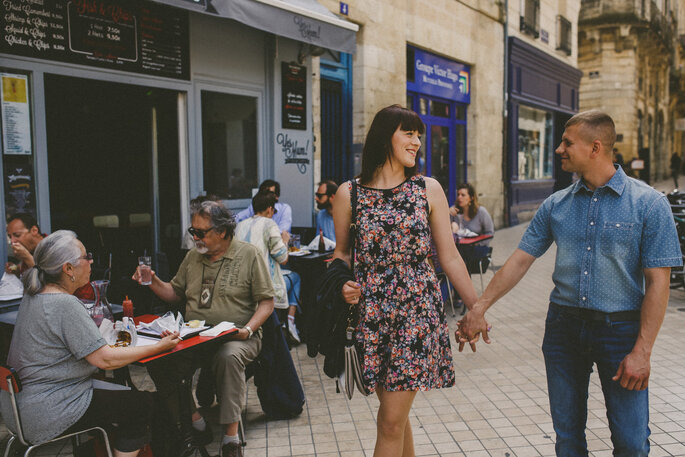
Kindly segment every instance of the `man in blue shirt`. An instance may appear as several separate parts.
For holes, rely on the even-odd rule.
[[[277,196],[277,201],[275,208],[276,212],[273,217],[273,221],[278,225],[285,243],[287,244],[290,237],[289,232],[291,231],[292,221],[292,210],[289,204],[277,202],[280,196],[280,183],[274,180],[268,179],[260,184],[258,191],[257,193],[272,192]],[[236,224],[237,223],[250,217],[254,216],[254,211],[251,203],[247,208],[241,211],[235,215]]]
[[[670,267],[682,265],[682,257],[674,222],[668,202],[664,196],[642,182],[626,176],[623,170],[612,163],[612,148],[616,138],[614,123],[609,116],[597,110],[576,114],[566,124],[561,144],[557,149],[564,170],[578,173],[580,180],[546,199],[539,209],[516,250],[494,277],[483,294],[462,321],[457,332],[461,350],[467,341],[473,346],[480,336],[489,343],[484,315],[487,309],[519,282],[534,261],[556,241],[557,251],[553,279],[555,286],[551,294],[542,349],[546,365],[550,406],[555,431],[557,456],[588,456],[585,433],[589,377],[595,363],[602,384],[615,456],[647,456],[649,451],[648,396],[651,352],[665,313],[669,294]]]
[[[338,187],[336,183],[330,180],[320,182],[315,197],[316,204],[319,211],[316,217],[316,234],[319,234],[322,229],[324,237],[334,241],[336,240],[335,231],[332,214],[332,209],[334,200]]]

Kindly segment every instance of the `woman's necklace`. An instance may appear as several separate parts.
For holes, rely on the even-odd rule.
[[[203,261],[202,281],[200,300],[199,308],[210,308],[216,281],[218,277],[221,272],[225,259],[223,258],[216,274],[213,280],[209,280],[212,278],[205,279],[205,265]]]

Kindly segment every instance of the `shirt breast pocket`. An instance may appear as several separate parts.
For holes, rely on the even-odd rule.
[[[639,224],[633,222],[613,221],[606,221],[602,227],[601,240],[601,250],[602,254],[613,257],[622,258],[634,254],[638,246],[637,240],[638,234]]]

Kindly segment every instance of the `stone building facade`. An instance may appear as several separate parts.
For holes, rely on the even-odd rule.
[[[555,181],[553,145],[561,135],[557,124],[577,111],[578,83],[576,33],[580,0],[453,1],[449,0],[400,2],[387,0],[353,1],[347,2],[346,19],[361,26],[357,36],[357,49],[348,67],[351,74],[351,117],[349,121],[350,140],[347,175],[336,177],[348,179],[358,166],[362,143],[375,113],[382,107],[395,103],[410,106],[423,116],[428,128],[423,147],[428,161],[426,173],[437,177],[443,184],[450,202],[454,201],[456,185],[465,180],[475,185],[481,202],[493,216],[497,226],[508,225],[525,219],[553,189]],[[325,94],[326,67],[340,67],[328,52],[313,61],[315,156],[315,168],[321,178],[331,178],[330,153],[325,138],[332,135],[325,126],[327,113]],[[545,172],[523,176],[518,174],[519,160],[518,110],[520,104],[542,116],[540,138],[547,134],[546,150],[537,149],[536,153],[547,161]],[[420,86],[418,61],[437,58],[441,65],[461,65],[460,69],[468,74],[468,98],[437,93]],[[443,101],[458,113],[448,131],[440,119],[430,116]],[[333,12],[340,13],[341,3],[333,0],[319,0]],[[517,62],[511,60],[511,48],[524,49]],[[439,152],[440,144],[435,135],[443,130],[439,140],[449,149]],[[531,14],[534,20],[532,30],[525,29]],[[539,73],[541,81],[531,79],[532,73]],[[513,79],[518,86],[515,90],[507,83]],[[544,87],[547,93],[537,94],[538,87]],[[529,168],[538,158],[527,161]],[[444,171],[437,165],[441,159]],[[545,131],[545,116],[549,125]]]
[[[616,123],[618,138],[615,146],[633,173],[648,182],[664,178],[669,175],[671,149],[674,125],[670,105],[671,75],[676,32],[676,16],[678,9],[682,9],[682,1],[582,0],[579,22],[579,68],[584,72],[581,83],[580,110],[601,109],[612,115]],[[632,159],[640,159],[633,164],[642,169],[632,169],[629,164]]]
[[[361,147],[373,117],[378,110],[390,104],[410,106],[425,117],[429,132],[424,136],[422,149],[428,156],[428,174],[440,173],[438,162],[443,160],[446,174],[440,178],[450,202],[454,202],[457,184],[467,180],[476,186],[481,203],[489,210],[499,227],[503,222],[503,185],[502,172],[504,15],[500,2],[486,1],[421,0],[415,1],[370,0],[350,0],[346,19],[361,26],[357,36],[357,49],[351,63],[352,75],[351,158],[352,166],[342,178],[347,179],[358,169]],[[459,87],[463,92],[454,97],[450,94],[428,94],[425,98],[419,85],[421,70],[416,69],[422,59],[434,59],[438,67],[457,68],[467,77],[454,82],[455,91]],[[315,170],[325,169],[326,154],[325,137],[321,124],[325,113],[315,111]],[[316,85],[322,82],[320,69],[314,63],[314,105],[318,106]],[[333,12],[339,13],[339,2],[332,0],[319,0]],[[417,81],[412,82],[410,73],[416,72]],[[326,54],[319,58],[322,62],[331,57]]]

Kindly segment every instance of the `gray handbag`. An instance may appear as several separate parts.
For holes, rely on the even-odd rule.
[[[344,392],[349,400],[353,397],[355,384],[361,395],[368,396],[370,392],[363,383],[362,370],[363,370],[361,361],[355,345],[353,336],[355,327],[357,311],[355,304],[350,304],[347,319],[347,326],[345,334],[344,361],[344,370],[340,378],[340,383]],[[356,235],[357,231],[356,220],[357,192],[357,182],[353,178],[352,183],[351,207],[352,209],[350,231],[350,238],[352,242],[351,250],[350,265],[353,275],[354,273],[356,250]]]

